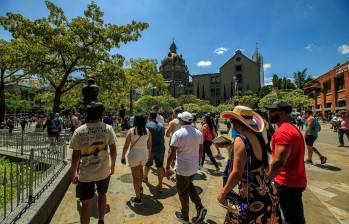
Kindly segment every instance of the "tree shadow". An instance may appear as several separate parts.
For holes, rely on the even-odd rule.
[[[146,183],[146,185],[151,193],[155,199],[165,199],[173,196],[177,194],[176,187],[174,186],[172,187],[168,185],[163,183],[163,185],[164,185],[170,188],[162,188],[163,191],[161,192],[159,192],[157,187],[153,185],[149,184],[151,183]]]
[[[98,196],[99,195],[95,194],[92,200],[92,204],[90,216],[91,217],[98,219]],[[77,206],[77,210],[80,216],[81,216],[82,204],[83,203],[79,200],[76,201]],[[110,207],[108,203],[106,206],[106,209],[105,214],[109,213],[110,211]]]
[[[144,195],[143,194],[142,199],[143,204],[139,205],[132,206],[131,202],[129,201],[126,203],[129,208],[134,212],[139,215],[148,216],[160,213],[163,208],[164,208],[161,202],[154,198],[148,195]]]
[[[223,175],[223,172],[222,171],[216,172],[216,170],[214,169],[207,168],[207,172],[211,175],[214,176],[218,176],[216,177],[221,176]]]
[[[320,168],[323,169],[336,172],[337,171],[341,171],[342,169],[338,167],[327,164],[315,164],[315,166]]]
[[[121,182],[126,183],[133,183],[133,178],[131,173],[129,173],[121,175],[119,178],[116,179],[119,179]]]
[[[196,173],[194,176],[194,180],[207,180],[207,177],[205,173],[203,172],[199,172],[201,173]]]
[[[208,224],[216,224],[218,223],[210,219],[207,220],[203,223]]]

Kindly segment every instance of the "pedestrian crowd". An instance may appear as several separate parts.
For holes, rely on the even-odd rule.
[[[207,213],[207,209],[199,196],[194,184],[194,175],[204,172],[205,155],[216,168],[212,173],[222,174],[223,188],[217,191],[217,201],[227,212],[224,223],[282,223],[283,218],[287,224],[305,224],[302,195],[307,185],[305,163],[313,164],[313,153],[318,154],[321,165],[328,161],[314,145],[321,128],[318,118],[314,117],[312,111],[307,111],[303,114],[298,114],[295,119],[290,105],[282,101],[277,101],[265,108],[269,111],[268,116],[261,116],[250,108],[241,105],[235,106],[234,110],[222,112],[219,117],[225,120],[229,131],[227,136],[218,134],[218,116],[208,114],[203,116],[201,125],[196,124],[196,115],[176,107],[172,114],[172,119],[165,129],[164,122],[157,106],[152,107],[148,115],[137,115],[133,117],[132,126],[128,130],[121,156],[121,163],[130,167],[133,180],[134,195],[129,202],[131,206],[142,206],[143,189],[142,182],[148,183],[149,169],[155,164],[158,180],[156,186],[158,193],[163,193],[163,178],[167,177],[175,183],[181,207],[174,215],[182,223],[202,223]],[[103,117],[103,104],[93,103],[86,108],[86,123],[82,125],[73,125],[74,131],[70,144],[73,151],[71,174],[73,183],[77,184],[76,193],[82,204],[81,223],[89,223],[90,212],[95,189],[98,193],[99,223],[103,223],[106,204],[106,196],[110,180],[110,175],[114,174],[116,155],[116,136],[109,118]],[[226,147],[228,154],[227,162],[223,173],[212,151],[212,144],[218,150]],[[347,115],[342,115],[339,129],[345,134],[349,132]],[[195,204],[196,216],[189,219],[189,199]],[[165,137],[169,137],[169,149],[166,157]],[[304,157],[306,148],[308,152],[306,161]],[[219,150],[216,157],[221,155]],[[304,134],[301,132],[304,125]]]
[[[290,105],[282,101],[277,101],[265,108],[270,113],[261,115],[246,106],[237,105],[233,111],[226,111],[219,114],[205,114],[201,120],[201,125],[197,124],[197,116],[180,108],[175,108],[172,113],[172,118],[166,127],[158,106],[153,106],[148,114],[127,117],[124,105],[120,108],[117,117],[110,114],[105,115],[103,104],[96,102],[88,104],[84,118],[77,111],[66,117],[51,112],[46,120],[21,116],[17,121],[8,118],[7,124],[12,131],[15,126],[20,126],[23,131],[34,123],[42,129],[46,129],[50,143],[58,141],[63,130],[68,128],[72,134],[69,147],[73,150],[72,159],[71,178],[76,187],[76,195],[82,204],[80,216],[81,223],[89,223],[93,197],[98,190],[98,223],[104,223],[104,219],[110,176],[114,174],[117,150],[116,146],[117,138],[113,127],[120,124],[121,130],[127,130],[125,143],[121,155],[121,163],[129,166],[133,181],[134,196],[129,199],[130,206],[143,206],[143,182],[148,184],[148,177],[152,166],[155,165],[157,177],[156,189],[160,195],[163,191],[163,179],[168,178],[175,183],[181,207],[174,215],[181,223],[202,223],[207,213],[207,209],[199,196],[194,184],[195,175],[207,171],[212,174],[222,175],[222,189],[217,189],[217,203],[227,210],[224,223],[282,223],[282,219],[289,224],[300,224],[305,223],[302,198],[302,194],[308,184],[304,163],[313,164],[313,152],[317,155],[321,164],[326,164],[327,158],[314,145],[321,130],[321,125],[318,117],[308,110],[303,113],[294,113]],[[340,146],[344,146],[344,134],[349,140],[349,114],[344,112],[331,117],[331,129],[338,132]],[[226,165],[223,170],[216,159],[222,157],[220,150],[227,149]],[[219,118],[223,119],[227,127],[226,135],[219,135]],[[189,220],[189,199],[195,204],[196,216]],[[216,168],[210,171],[204,168],[206,160]],[[169,146],[165,146],[165,137],[169,137]],[[217,151],[215,156],[212,149]]]

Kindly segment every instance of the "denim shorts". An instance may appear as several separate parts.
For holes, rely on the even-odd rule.
[[[150,159],[147,161],[146,165],[147,167],[151,167],[152,166],[154,161],[155,161],[155,164],[156,168],[163,168],[164,159],[165,151],[163,150],[161,151],[156,151],[154,152],[152,151]]]

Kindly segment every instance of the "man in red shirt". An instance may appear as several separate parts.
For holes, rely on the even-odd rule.
[[[284,101],[276,101],[270,106],[266,107],[269,111],[270,122],[276,124],[278,126],[272,138],[272,161],[270,166],[269,175],[272,179],[274,179],[279,192],[280,204],[285,220],[289,224],[304,224],[305,222],[302,199],[302,193],[306,187],[307,183],[304,161],[304,156],[305,148],[304,139],[299,129],[289,122],[289,116],[292,111],[292,107]]]

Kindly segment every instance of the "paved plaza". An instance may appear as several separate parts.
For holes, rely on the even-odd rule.
[[[307,223],[316,224],[326,224],[349,223],[349,171],[349,160],[349,148],[337,148],[337,135],[330,130],[328,126],[324,126],[320,136],[320,140],[316,145],[320,151],[324,153],[328,158],[328,164],[324,166],[317,164],[321,162],[314,156],[315,165],[306,165],[308,177],[308,187],[304,194],[303,198]],[[131,196],[134,196],[132,178],[129,167],[125,166],[120,163],[120,156],[124,141],[124,138],[118,138],[118,158],[116,172],[112,177],[108,194],[107,211],[105,218],[105,223],[131,223],[138,224],[167,223],[178,223],[174,217],[174,212],[180,209],[180,203],[173,183],[166,179],[164,183],[165,191],[160,194],[156,190],[157,179],[153,171],[149,177],[149,184],[143,184],[145,187],[144,204],[133,208],[128,202]],[[195,182],[201,198],[208,211],[206,219],[206,223],[223,223],[225,212],[217,203],[216,196],[222,185],[221,176],[210,174],[214,169],[214,165],[205,164],[206,172],[202,175],[197,175]],[[70,185],[68,190],[65,195],[51,221],[52,224],[65,223],[79,223],[79,212],[81,208],[81,204],[75,199],[75,185]],[[92,214],[91,223],[97,223],[97,208],[95,203]],[[191,216],[195,216],[193,204],[191,204]],[[225,163],[225,158],[219,161],[224,167]],[[226,150],[222,150],[223,153],[226,157]]]

